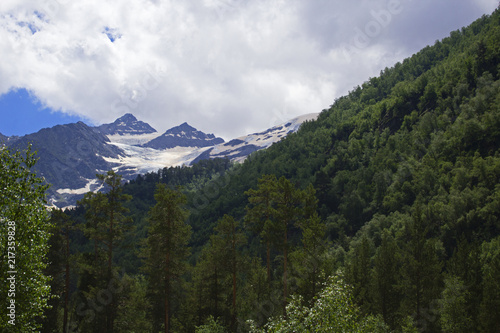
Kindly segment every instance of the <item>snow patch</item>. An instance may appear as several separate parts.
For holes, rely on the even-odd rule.
[[[161,135],[160,133],[156,132],[155,133],[139,134],[119,134],[107,135],[107,136],[111,143],[115,143],[131,145],[140,145],[148,142],[152,140]]]
[[[134,173],[141,174],[153,171],[157,171],[165,167],[187,165],[204,151],[212,147],[194,148],[196,147],[178,147],[161,150],[145,147],[136,146],[128,144],[115,142],[110,143],[120,148],[126,154],[117,158],[102,157],[108,162],[121,165],[116,169],[123,171],[123,170],[134,171]]]
[[[93,186],[97,184],[98,180],[96,179],[85,179],[88,181],[85,187],[84,187],[77,189],[58,189],[56,192],[60,194],[70,194],[79,195],[84,194],[90,191],[97,191],[101,189],[103,185],[97,186],[99,187]]]
[[[262,132],[250,134],[245,136],[239,137],[230,141],[240,142],[239,144],[229,145],[223,143],[216,145],[210,153],[210,157],[222,157],[226,156],[236,162],[243,162],[247,156],[231,157],[237,154],[246,146],[252,145],[258,147],[258,149],[264,149],[279,141],[291,132],[296,132],[305,121],[316,120],[320,113],[312,113],[297,117],[285,123],[273,127]]]

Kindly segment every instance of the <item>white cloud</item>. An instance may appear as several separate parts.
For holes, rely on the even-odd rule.
[[[258,131],[301,114],[316,112],[327,107],[338,97],[386,67],[390,66],[453,29],[457,29],[495,8],[493,0],[461,1],[463,11],[442,13],[444,6],[460,6],[451,0],[444,0],[436,4],[432,1],[391,0],[359,1],[289,0],[200,0],[187,2],[142,0],[77,1],[61,0],[3,0],[0,5],[0,95],[16,87],[29,89],[45,105],[55,110],[81,115],[98,123],[109,122],[129,111],[161,131],[185,121],[201,130],[223,136],[227,139]],[[402,9],[390,16],[390,21],[375,26],[373,13],[388,10],[390,1],[398,1]],[[360,47],[356,44],[358,31],[370,32],[369,40]],[[446,25],[427,19],[447,14]]]

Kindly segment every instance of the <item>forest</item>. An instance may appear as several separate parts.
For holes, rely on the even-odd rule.
[[[204,160],[190,167],[170,167],[143,175],[126,183],[113,170],[99,176],[107,191],[86,194],[74,209],[51,211],[46,218],[50,223],[33,232],[46,238],[46,264],[36,268],[45,294],[35,295],[41,305],[24,310],[33,314],[26,327],[39,332],[423,332],[500,332],[500,51],[500,9],[493,12],[382,72],[338,99],[314,121],[304,123],[299,130],[265,150],[254,153],[242,164],[233,164],[226,159]],[[23,169],[2,150],[2,165]],[[7,172],[2,170],[1,188],[8,188]],[[2,308],[0,326],[8,318]],[[34,163],[28,150],[27,165]],[[30,177],[29,184],[39,184]]]

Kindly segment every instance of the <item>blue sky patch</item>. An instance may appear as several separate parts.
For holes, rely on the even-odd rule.
[[[109,40],[113,43],[118,39],[122,37],[122,36],[118,31],[118,30],[113,28],[105,27],[103,31],[103,33],[107,36]]]
[[[43,128],[50,127],[60,124],[72,123],[84,120],[80,117],[67,115],[59,111],[55,111],[49,108],[45,108],[40,102],[25,89],[12,90],[8,93],[0,96],[0,133],[9,136],[15,135],[20,136],[36,132]]]

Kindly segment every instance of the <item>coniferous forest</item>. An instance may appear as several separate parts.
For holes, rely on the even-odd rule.
[[[44,296],[47,304],[32,311],[31,325],[44,332],[500,332],[500,9],[443,39],[370,79],[337,100],[314,121],[304,123],[299,130],[265,150],[252,154],[243,164],[233,164],[224,159],[204,160],[190,167],[172,167],[142,175],[126,184],[113,170],[98,176],[106,191],[86,194],[74,209],[51,211],[46,264],[39,276],[51,276],[43,281],[51,289]]]

